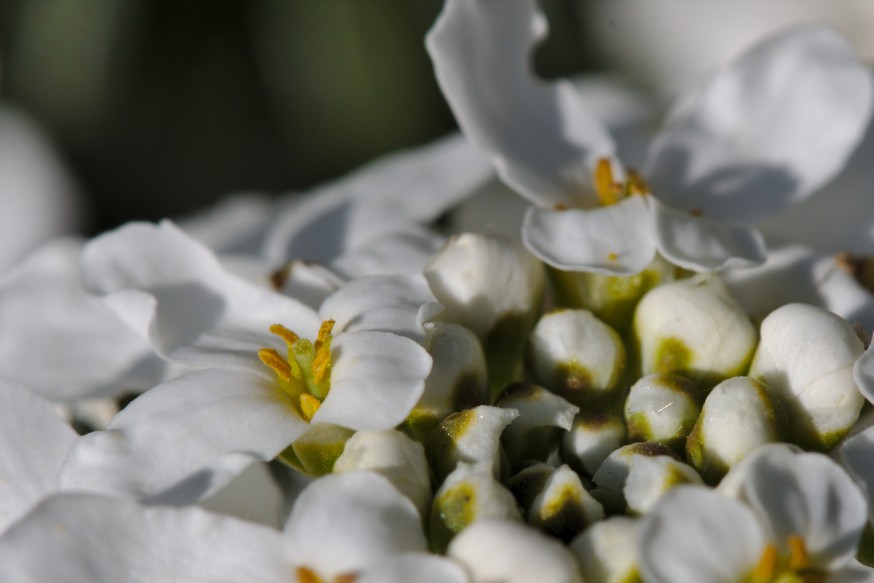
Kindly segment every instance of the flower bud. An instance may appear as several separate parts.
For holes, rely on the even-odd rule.
[[[591,496],[584,486],[578,475],[566,465],[557,468],[544,464],[536,464],[519,472],[508,481],[507,485],[522,507],[528,523],[539,528],[547,534],[568,542],[589,525],[604,518],[604,511],[600,503]]]
[[[434,296],[445,307],[438,320],[464,325],[473,331],[482,342],[488,364],[490,384],[494,395],[508,383],[520,377],[524,347],[529,333],[540,310],[545,282],[544,267],[520,244],[500,237],[477,234],[463,234],[451,238],[443,249],[436,253],[424,271]]]
[[[756,344],[756,331],[749,319],[718,277],[714,275],[699,275],[694,277],[659,286],[647,293],[638,305],[634,316],[633,335],[643,376],[652,373],[676,373],[689,378],[703,388],[708,388],[727,378],[745,373]]]
[[[463,565],[470,575],[472,583],[502,582],[507,583],[583,583],[576,560],[562,544],[525,525],[504,520],[484,520],[473,524],[453,540],[448,549],[448,556]]]
[[[563,435],[561,445],[561,457],[576,470],[590,476],[594,473],[611,452],[625,444],[626,440],[626,427],[622,416],[613,412],[589,411],[582,411],[575,418],[569,431]]]
[[[641,457],[667,456],[674,459],[678,456],[672,450],[663,444],[656,443],[640,442],[626,445],[612,452],[604,461],[593,476],[593,482],[600,488],[622,495],[629,472],[636,460]]]
[[[359,431],[346,442],[343,452],[336,461],[333,468],[334,473],[357,471],[373,471],[382,475],[415,504],[422,517],[426,516],[431,504],[431,495],[430,472],[423,446],[394,429],[383,431]]]
[[[431,372],[425,381],[424,393],[404,423],[403,429],[415,439],[423,442],[434,428],[449,414],[485,404],[489,399],[485,359],[481,345],[475,335],[462,326],[449,323],[431,322],[429,353],[433,360]]]
[[[559,310],[544,315],[535,326],[530,338],[530,349],[534,380],[574,404],[584,406],[596,403],[606,403],[617,399],[622,388],[621,383],[627,360],[624,345],[620,337],[613,329],[596,318],[592,313],[585,310]]]
[[[549,272],[560,305],[590,310],[596,317],[623,334],[629,330],[636,305],[647,291],[662,283],[666,283],[674,279],[674,266],[658,255],[653,262],[640,273],[629,276],[614,276],[591,272],[570,272],[550,268]]]
[[[703,484],[703,480],[693,468],[686,464],[674,459],[664,456],[642,457],[635,460],[627,477],[624,489],[624,493],[629,510],[637,514],[645,514],[652,508],[662,495],[675,486],[682,484]]]
[[[556,449],[563,435],[572,425],[574,418],[579,411],[578,407],[569,403],[564,399],[537,385],[529,383],[516,383],[506,388],[495,403],[497,407],[517,410],[520,416],[506,429],[500,438],[511,464],[511,468],[517,469],[531,461],[546,461]]]
[[[475,521],[490,518],[496,518],[523,521],[515,499],[511,493],[494,478],[490,467],[484,464],[469,464],[461,462],[447,478],[435,494],[429,521],[429,536],[432,546],[441,553],[453,537]]]
[[[688,438],[686,446],[687,459],[708,482],[715,483],[734,465],[763,444],[779,441],[785,421],[785,414],[781,402],[772,396],[761,383],[750,377],[735,377],[722,382],[714,388],[705,400],[700,416]]]
[[[629,583],[641,581],[638,569],[638,558],[636,552],[637,543],[638,521],[631,518],[615,516],[599,522],[586,529],[583,533],[571,542],[570,549],[579,560],[586,583]]]
[[[481,406],[475,408],[455,413],[445,418],[437,429],[433,431],[426,441],[425,450],[436,480],[434,484],[440,484],[448,474],[454,470],[459,462],[484,464],[492,469],[496,477],[500,475],[501,457],[500,435],[510,423],[520,415],[516,409]]]
[[[641,378],[631,388],[625,403],[625,417],[630,441],[644,441],[661,442],[682,453],[686,438],[698,418],[700,411],[700,403],[697,389],[691,381],[678,375],[655,373]]]
[[[853,378],[853,366],[864,351],[864,346],[849,323],[841,318],[821,308],[803,304],[789,304],[772,312],[761,324],[761,341],[750,369],[750,375],[763,381],[769,390],[785,403],[790,417],[791,439],[806,449],[830,450],[850,429],[859,416],[864,400]]]

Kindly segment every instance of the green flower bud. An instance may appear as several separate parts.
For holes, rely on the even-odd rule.
[[[701,387],[706,389],[727,378],[745,373],[756,344],[756,331],[749,319],[718,277],[712,274],[697,276],[656,287],[645,295],[637,307],[634,318],[633,335],[642,374],[661,373],[675,373],[688,377]]]
[[[468,464],[461,461],[435,494],[429,521],[429,538],[434,549],[439,552],[443,552],[453,537],[476,520],[495,518],[523,521],[515,499],[511,493],[495,479],[490,467],[484,464]]]
[[[583,407],[617,400],[622,389],[621,383],[627,360],[624,344],[617,333],[586,310],[559,310],[543,315],[532,332],[529,343],[534,380],[572,403]]]

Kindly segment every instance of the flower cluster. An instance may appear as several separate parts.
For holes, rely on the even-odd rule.
[[[790,30],[763,41],[683,95],[654,132],[655,107],[613,82],[542,82],[528,70],[529,51],[547,29],[533,0],[449,0],[427,40],[437,77],[464,134],[374,163],[304,197],[236,199],[193,219],[129,224],[88,241],[56,240],[1,276],[0,295],[0,581],[221,581],[321,583],[584,583],[786,583],[874,581],[874,348],[869,347],[874,318],[874,214],[855,236],[806,202],[868,196],[841,181],[858,168],[853,153],[871,140],[874,77],[839,34],[815,27]],[[646,155],[635,160],[640,137],[651,140]],[[843,254],[821,243],[842,240]],[[815,210],[816,236],[805,227]]]

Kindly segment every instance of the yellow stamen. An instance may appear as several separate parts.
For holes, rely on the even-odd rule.
[[[758,563],[748,579],[749,583],[770,583],[774,578],[776,574],[777,562],[777,550],[773,544],[767,544]]]
[[[358,576],[355,574],[350,573],[348,574],[341,574],[336,576],[333,583],[353,583],[357,580]]]
[[[807,552],[805,543],[803,538],[797,534],[793,534],[788,538],[789,554],[789,568],[794,571],[798,571],[807,567],[809,562],[809,556]]]
[[[629,195],[649,195],[649,186],[640,174],[633,170],[629,169],[627,173],[628,175],[626,182],[627,191]]]
[[[297,567],[296,572],[298,583],[324,583],[323,579],[317,575],[314,571],[306,567]]]
[[[269,327],[270,332],[279,336],[284,340],[289,347],[293,344],[299,339],[298,335],[293,332],[285,327],[281,324],[274,324]]]
[[[315,345],[316,350],[318,350],[321,344],[330,337],[335,321],[330,318],[322,323],[318,332],[317,339]]]
[[[321,345],[317,350],[312,364],[313,378],[316,383],[321,383],[330,371],[331,365],[331,356],[330,345]]]
[[[602,158],[598,162],[595,169],[594,181],[595,189],[602,205],[607,206],[615,204],[618,202],[621,195],[621,187],[614,180],[610,161],[606,158]]]
[[[302,413],[306,421],[310,421],[320,407],[321,403],[318,398],[308,393],[305,393],[300,396],[300,402]]]
[[[607,256],[608,261],[613,262],[617,261],[618,259],[618,255],[614,252],[609,252]]]
[[[291,368],[289,364],[276,350],[268,348],[258,350],[258,355],[261,361],[275,372],[278,377],[285,381],[289,381],[291,378]]]

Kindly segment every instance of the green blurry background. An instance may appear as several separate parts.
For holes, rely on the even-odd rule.
[[[191,212],[234,191],[251,190],[274,192],[300,190],[341,174],[385,152],[426,142],[456,127],[435,83],[422,39],[441,8],[442,0],[1,0],[0,13],[0,98],[30,114],[52,136],[89,202],[89,232],[98,232],[130,219],[156,219]],[[578,30],[580,5],[569,1],[551,0],[543,4],[553,26],[549,42],[536,53],[536,67],[546,78],[596,68],[598,64]]]

